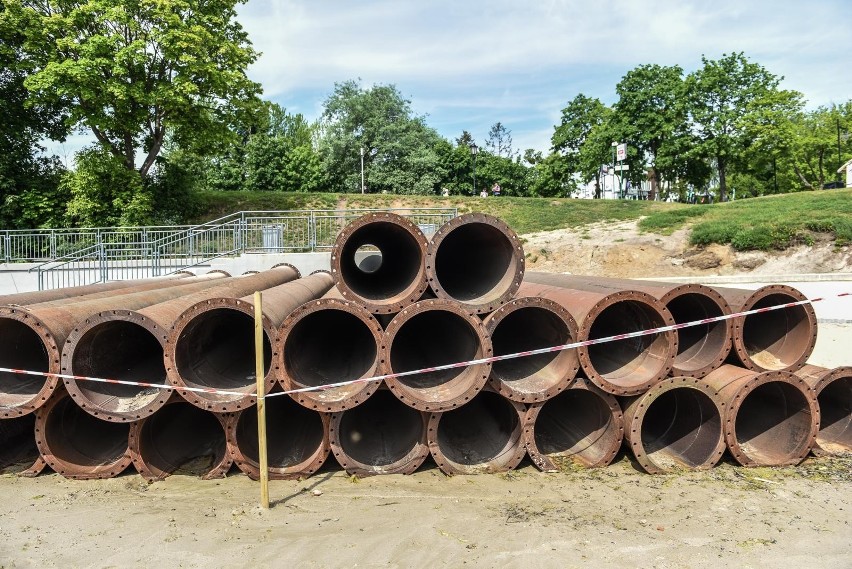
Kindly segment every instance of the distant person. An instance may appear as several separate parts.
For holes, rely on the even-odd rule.
[[[442,196],[445,197],[449,197],[450,192],[448,188],[442,188]]]
[[[487,191],[484,189],[482,189],[481,193],[480,191],[480,196],[481,198],[485,198],[488,197]]]
[[[496,181],[490,190],[495,197],[500,195],[501,188],[499,184]]]

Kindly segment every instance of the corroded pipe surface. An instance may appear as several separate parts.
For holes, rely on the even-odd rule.
[[[378,320],[365,309],[349,301],[332,298],[324,298],[304,304],[289,315],[280,327],[275,352],[275,368],[284,391],[373,377],[384,373],[385,367],[381,359],[384,337],[384,333]],[[353,408],[368,399],[381,385],[381,381],[372,381],[325,389],[291,394],[293,399],[304,406],[318,411],[337,412]]]
[[[0,307],[0,335],[4,340],[0,345],[0,367],[52,373],[60,373],[61,350],[68,336],[79,322],[95,313],[107,310],[136,309],[211,287],[221,280],[226,279],[225,274],[217,273],[180,280],[193,280],[188,284],[183,284],[128,294],[120,294],[95,300],[65,303],[54,306],[10,307]],[[30,413],[45,403],[61,381],[54,377],[26,376],[3,372],[0,375],[0,417],[12,417]]]
[[[131,463],[128,441],[129,425],[107,422],[96,418],[82,410],[63,390],[54,394],[48,402],[36,411],[35,425],[36,441],[41,457],[51,469],[67,478],[76,479],[100,479],[114,477],[126,469]]]
[[[817,318],[810,303],[789,308],[773,310],[734,319],[733,348],[729,362],[755,371],[796,371],[804,365],[814,349],[817,335]],[[790,286],[774,284],[762,287],[754,291],[714,287],[729,303],[734,313],[807,300],[801,292]]]
[[[286,396],[266,398],[269,479],[296,479],[314,474],[329,456],[328,428],[329,415],[305,408]],[[257,407],[250,407],[231,415],[226,427],[229,451],[240,470],[256,481],[260,475],[258,454]]]
[[[721,458],[726,447],[722,421],[724,406],[717,392],[699,379],[680,376],[667,379],[655,385],[645,394],[623,401],[625,428],[625,440],[640,466],[648,473],[656,474],[680,470],[702,470],[712,468]]]
[[[522,245],[516,234],[501,219],[481,213],[472,213],[456,217],[443,224],[432,237],[428,247],[426,259],[426,271],[430,288],[438,298],[457,301],[465,310],[476,313],[486,313],[494,310],[514,296],[524,276],[525,259]]]
[[[420,298],[427,288],[425,266],[427,240],[417,225],[407,218],[387,212],[365,214],[347,225],[337,237],[331,256],[331,269],[335,284],[345,298],[366,307],[371,313],[395,313]]]
[[[503,472],[514,469],[520,463],[525,453],[523,438],[523,419],[526,409],[524,405],[508,399],[489,389],[479,393],[468,403],[456,409],[444,412],[431,413],[428,425],[427,439],[430,452],[441,471],[447,474],[471,474]]]
[[[553,286],[580,287],[594,286],[600,291],[610,293],[625,290],[633,290],[646,293],[657,299],[669,310],[675,322],[679,324],[732,314],[730,305],[714,288],[699,284],[680,284],[652,281],[591,276],[581,276],[534,272],[528,272],[525,276],[525,281]],[[671,373],[675,375],[702,377],[723,364],[731,348],[733,321],[729,319],[683,328],[675,332],[678,337],[678,350],[675,356]]]
[[[495,356],[515,353],[577,342],[578,327],[568,310],[550,299],[526,296],[508,302],[486,317],[484,321],[487,333],[491,336]],[[489,380],[490,386],[507,398],[523,403],[531,403],[551,398],[571,385],[579,369],[579,360],[576,349],[572,349],[494,362]]]
[[[621,446],[624,428],[622,411],[616,398],[600,389],[586,378],[577,378],[570,388],[551,399],[530,405],[524,418],[524,439],[526,448],[535,466],[544,471],[555,471],[576,465],[587,468],[605,466],[611,463]]]
[[[108,310],[89,315],[73,329],[64,346],[61,359],[63,373],[76,375],[160,384],[167,385],[167,369],[164,363],[164,349],[170,328],[177,317],[192,304],[223,295],[243,296],[246,292],[275,286],[298,278],[298,271],[285,267],[251,275],[233,278],[214,286],[136,310]],[[171,394],[170,389],[150,388],[65,379],[65,386],[77,404],[98,418],[116,422],[134,421],[151,415],[165,404]]]
[[[725,407],[724,429],[727,446],[736,461],[744,466],[772,466],[795,465],[803,460],[813,445],[820,422],[820,414],[813,389],[801,378],[791,373],[780,371],[757,372],[726,364],[704,377],[703,382],[717,392]]]
[[[31,468],[39,458],[39,453],[35,438],[35,414],[30,414],[24,416],[6,419],[0,419],[0,474],[10,472],[18,473]]]
[[[223,478],[234,461],[227,449],[225,428],[227,417],[202,410],[175,397],[155,414],[135,422],[130,426],[129,439],[130,456],[138,472],[149,482],[161,480],[172,474],[184,474],[198,476],[204,479]]]
[[[811,365],[807,365],[796,372],[815,392],[820,412],[820,426],[812,452],[818,456],[848,453],[852,451],[852,367],[846,366],[829,369]]]
[[[332,454],[348,474],[362,477],[383,474],[411,474],[420,466],[429,454],[426,434],[429,415],[405,405],[385,389],[381,389],[361,405],[355,408],[331,414],[329,429],[329,437]]]
[[[578,341],[586,341],[651,329],[674,324],[674,318],[662,303],[646,293],[635,291],[610,291],[597,286],[591,281],[587,286],[572,288],[525,282],[522,289],[525,296],[535,296],[552,300],[567,309],[579,324]],[[635,395],[643,392],[668,375],[672,367],[678,344],[677,334],[669,331],[577,348],[581,365],[587,377],[603,390],[616,395]]]
[[[217,297],[198,302],[188,307],[176,318],[166,343],[164,360],[170,382],[177,387],[219,389],[241,393],[241,395],[202,393],[178,389],[179,393],[189,402],[203,409],[219,412],[235,412],[255,403],[253,395],[256,390],[254,332],[254,301],[252,295],[239,298]],[[263,290],[261,303],[263,314],[266,392],[270,391],[277,382],[278,374],[274,367],[277,361],[278,328],[283,320],[294,310],[305,303],[320,297],[332,286],[331,275],[320,273]]]
[[[103,293],[113,293],[119,290],[124,293],[137,291],[136,286],[146,286],[150,288],[158,288],[171,285],[184,278],[194,276],[190,273],[185,272],[163,277],[109,282],[78,286],[10,294],[0,296],[0,305],[30,305],[61,300],[71,301],[86,300],[99,296]]]
[[[455,302],[437,299],[421,301],[401,311],[386,327],[382,359],[388,364],[388,373],[398,373],[485,358],[492,355],[491,341],[480,319],[468,313]],[[469,366],[386,379],[385,383],[398,398],[408,405],[422,411],[446,411],[466,404],[485,386],[492,367],[490,363],[480,363]]]

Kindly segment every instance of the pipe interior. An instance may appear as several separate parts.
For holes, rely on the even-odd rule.
[[[48,372],[50,363],[48,352],[38,333],[22,322],[7,318],[0,318],[0,367],[33,371]],[[44,377],[15,374],[10,372],[0,372],[0,406],[15,406],[23,404],[29,401],[39,393],[46,381]]]
[[[363,298],[373,301],[383,301],[402,293],[415,282],[422,269],[425,252],[414,236],[407,230],[398,224],[386,222],[374,222],[363,226],[353,232],[346,241],[340,252],[340,277],[353,292]],[[375,250],[379,252],[367,253]]]
[[[322,448],[325,438],[325,429],[319,413],[302,406],[285,396],[266,399],[268,462],[270,468],[289,468],[310,460]],[[237,445],[244,456],[255,463],[259,461],[257,424],[257,408],[254,406],[241,411],[235,432]]]
[[[808,442],[812,418],[805,394],[791,384],[776,381],[762,384],[749,393],[742,402],[736,418],[735,428],[736,438],[744,454],[759,464],[770,465],[783,462],[796,457]]]
[[[481,353],[480,340],[472,326],[460,315],[445,310],[430,310],[413,315],[399,328],[392,341],[390,352],[390,363],[394,372],[401,372],[467,361],[477,358]],[[460,387],[463,392],[466,388],[467,378],[478,371],[478,365],[466,368],[457,368],[397,378],[401,384],[419,391],[424,399],[441,401],[452,398]]]
[[[764,369],[771,370],[783,370],[794,364],[807,353],[813,337],[813,332],[806,309],[801,305],[787,308],[774,310],[763,313],[746,316],[742,330],[742,341],[749,358]],[[767,295],[753,304],[752,309],[758,309],[796,301],[799,299],[782,293]]]
[[[216,308],[196,315],[185,327],[175,345],[175,363],[177,371],[187,386],[220,389],[234,389],[255,386],[256,374],[254,336],[254,320],[252,316],[233,308]],[[268,373],[271,361],[271,343],[264,332],[264,373]],[[204,398],[232,397],[204,393]]]
[[[715,363],[721,355],[723,360],[729,347],[726,336],[726,322],[716,322],[683,328],[677,331],[678,337],[678,352],[675,358],[674,364],[678,369],[686,371],[702,369]],[[675,322],[679,324],[723,315],[720,305],[704,294],[692,293],[685,293],[671,300],[667,306],[673,317]]]
[[[366,323],[355,315],[339,309],[325,309],[306,314],[289,331],[283,347],[285,369],[288,377],[295,383],[295,387],[317,386],[356,379],[372,375],[377,366],[378,354],[376,339]],[[363,385],[352,385],[309,393],[310,397],[323,400],[330,399],[336,400],[363,389]]]
[[[435,274],[440,285],[447,295],[461,302],[488,301],[492,297],[497,297],[505,291],[515,277],[516,255],[512,242],[504,232],[493,226],[483,223],[468,223],[454,228],[441,242],[434,256]]]
[[[69,396],[60,401],[53,407],[45,421],[44,436],[51,453],[63,462],[83,468],[105,466],[116,462],[122,458],[128,447],[129,424],[108,422],[98,419],[81,409]]]
[[[162,346],[156,337],[143,327],[133,322],[121,320],[102,322],[88,330],[79,338],[72,355],[72,372],[77,375],[161,384],[167,383]],[[127,412],[142,408],[157,399],[163,391],[156,388],[142,388],[125,385],[85,381],[80,381],[76,384],[84,396],[97,406],[110,412]]]
[[[534,442],[540,454],[551,456],[561,456],[570,457],[586,465],[593,465],[605,460],[619,437],[619,433],[611,410],[606,401],[592,391],[584,389],[568,389],[549,400],[540,408],[534,427]]]
[[[643,383],[656,376],[664,367],[669,347],[666,335],[661,333],[642,336],[592,345],[588,347],[589,360],[594,369],[607,381],[626,385]],[[631,300],[621,300],[603,309],[591,325],[589,338],[594,339],[651,329],[663,326],[664,322],[660,313],[647,304]]]
[[[338,427],[338,436],[343,452],[353,460],[362,464],[379,467],[392,465],[406,458],[424,439],[424,427],[421,413],[401,402],[389,390],[379,390],[361,405],[343,412]]]
[[[145,420],[139,435],[139,452],[143,461],[151,467],[170,474],[184,474],[202,476],[206,474],[222,461],[227,451],[225,431],[218,419],[211,413],[185,402],[178,402],[167,405]]]
[[[567,344],[572,340],[568,326],[557,314],[547,309],[536,306],[517,308],[501,320],[492,332],[492,341],[495,356]],[[573,351],[564,350],[494,362],[492,372],[494,376],[510,385],[513,389],[528,393],[541,393],[556,384],[565,377],[570,370],[572,361],[577,361]]]
[[[35,414],[31,413],[20,417],[4,419],[0,420],[0,474],[7,468],[18,465],[27,468],[38,458],[39,454],[35,438]]]
[[[723,435],[721,418],[718,409],[710,397],[702,391],[690,388],[680,388],[667,391],[652,401],[645,411],[641,426],[641,443],[648,458],[663,470],[681,467],[692,468],[700,467],[713,459]]]
[[[852,450],[852,376],[845,376],[834,380],[823,389],[818,397],[820,409],[820,429],[817,437],[817,441],[821,448],[829,452],[847,452]]]
[[[443,455],[450,461],[458,465],[475,466],[488,464],[496,466],[512,458],[514,450],[519,443],[521,426],[517,411],[504,397],[492,392],[481,392],[464,406],[442,414],[437,431],[437,443]]]

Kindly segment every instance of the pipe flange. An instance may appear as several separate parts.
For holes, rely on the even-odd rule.
[[[273,269],[280,267],[288,267],[294,270],[296,274],[296,280],[301,279],[302,275],[299,269],[294,265],[290,263],[284,262],[275,264],[270,268]]]

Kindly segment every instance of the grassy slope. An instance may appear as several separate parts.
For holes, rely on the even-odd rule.
[[[694,244],[729,243],[739,249],[758,249],[781,248],[800,242],[811,242],[816,234],[823,233],[835,238],[838,244],[852,243],[852,189],[780,195],[711,205],[692,205],[631,201],[493,197],[485,198],[383,195],[335,194],[305,194],[258,192],[210,192],[199,195],[202,214],[197,221],[204,221],[241,210],[277,210],[300,209],[454,207],[461,213],[476,212],[488,213],[501,218],[520,234],[579,226],[599,221],[643,218],[639,226],[645,231],[667,234],[687,223],[692,224],[691,240]]]

